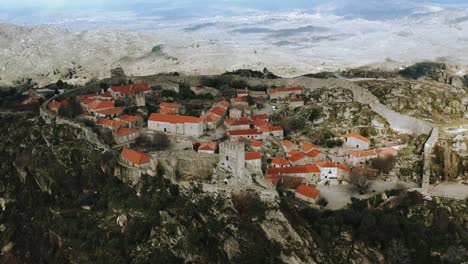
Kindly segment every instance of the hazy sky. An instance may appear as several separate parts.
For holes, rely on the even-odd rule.
[[[263,0],[73,0],[0,0],[0,22],[4,22],[24,25],[39,24],[57,24],[69,27],[75,26],[79,27],[121,25],[128,25],[133,20],[143,18],[147,20],[158,21],[211,17],[218,16],[234,16],[249,15],[264,12],[287,12],[293,10],[298,10],[311,13],[327,13],[347,17],[359,17],[371,20],[381,20],[392,19],[436,9],[441,6],[458,7],[468,4],[468,0],[271,0],[267,1]]]

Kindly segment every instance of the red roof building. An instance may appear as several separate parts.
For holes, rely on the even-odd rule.
[[[134,129],[125,127],[121,127],[118,129],[113,134],[118,137],[123,137],[128,136],[134,134],[138,134],[139,132],[139,130]]]
[[[97,120],[97,124],[110,129],[113,130],[115,130],[125,125],[125,123],[121,121],[108,119],[109,118],[100,118]]]
[[[128,123],[134,123],[143,121],[142,117],[138,116],[126,115],[122,115],[117,118],[117,119],[123,122]]]
[[[146,93],[151,91],[151,86],[147,83],[140,83],[138,84],[134,84],[118,86],[112,86],[109,90],[110,93],[113,94],[113,97],[117,97],[126,96],[138,93]]]
[[[117,116],[123,113],[124,109],[121,107],[112,107],[114,108],[109,108],[102,110],[97,111],[96,114],[98,116],[108,117],[107,116],[113,117]]]
[[[305,197],[314,201],[319,197],[320,193],[320,191],[310,186],[303,184],[296,188],[296,193],[301,195],[301,196]]]
[[[149,164],[151,160],[151,156],[148,154],[140,151],[124,148],[121,153],[121,157],[123,161],[130,165],[136,166],[140,166],[149,165]]]
[[[198,149],[198,152],[213,154],[214,154],[216,150],[218,145],[217,142],[211,141],[207,141],[205,142],[198,142],[200,145]]]
[[[270,162],[271,167],[276,168],[286,167],[290,167],[290,164],[288,160],[283,158],[272,158],[271,163]]]
[[[103,101],[99,100],[94,100],[94,101],[86,105],[92,112],[93,110],[96,111],[110,108],[114,108],[114,101],[110,101],[106,100]]]
[[[259,152],[246,152],[245,155],[245,159],[246,161],[253,160],[261,160],[262,154]]]
[[[160,106],[160,113],[165,114],[178,114],[181,112],[182,106],[181,104],[164,102],[161,102],[159,106]]]
[[[21,105],[26,105],[35,103],[39,103],[43,98],[39,96],[35,95],[33,95],[21,102]]]
[[[309,165],[299,166],[290,167],[276,168],[271,168],[267,169],[267,174],[292,175],[305,174],[316,174],[316,175],[320,174],[320,170],[316,165],[312,164]]]
[[[226,100],[224,100],[219,102],[214,106],[223,108],[227,110],[230,105],[230,102]]]
[[[259,120],[263,120],[268,121],[269,118],[267,114],[259,114],[257,115],[252,115],[251,118],[252,121]]]
[[[152,113],[148,119],[150,121],[168,123],[174,124],[189,123],[202,123],[204,119],[197,117],[190,116],[174,115],[168,115],[164,114]]]
[[[352,132],[354,133],[349,133],[341,135],[341,138],[355,138],[365,142],[369,142],[371,141],[367,138],[357,133]]]

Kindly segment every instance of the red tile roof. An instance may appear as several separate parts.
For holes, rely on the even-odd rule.
[[[102,97],[112,98],[112,94],[111,96],[110,92],[102,92],[102,93],[98,95]]]
[[[93,98],[85,98],[81,100],[81,103],[87,105],[95,101],[97,101],[97,99]]]
[[[243,130],[232,130],[227,132],[232,136],[236,136],[249,135],[258,135],[261,133],[254,129],[247,129]]]
[[[143,152],[130,149],[124,148],[121,153],[121,156],[122,158],[127,160],[134,164],[140,165],[149,163],[151,159],[151,156],[146,153]]]
[[[292,150],[288,152],[287,155],[289,157],[290,157],[299,153],[299,154],[302,153],[297,150]]]
[[[264,120],[253,120],[251,123],[255,126],[259,128],[264,127],[266,127],[270,125],[271,124]]]
[[[176,110],[171,108],[160,108],[159,111],[161,114],[175,114],[176,112]]]
[[[345,171],[349,171],[349,168],[345,165],[340,163],[328,161],[321,161],[314,163],[314,164],[321,168],[337,168]]]
[[[151,89],[149,84],[147,83],[142,83],[138,84],[135,84],[119,86],[113,86],[112,85],[111,90],[115,92],[119,92],[127,95],[141,92],[150,91]]]
[[[315,199],[319,196],[320,192],[320,191],[310,186],[304,185],[300,185],[300,186],[296,188],[296,192],[300,194],[310,198]]]
[[[221,107],[214,107],[208,110],[209,113],[212,113],[218,116],[224,116],[227,110]]]
[[[319,149],[320,147],[316,145],[309,143],[305,142],[301,142],[300,145],[300,149],[305,153],[309,152],[315,149]]]
[[[282,131],[283,131],[283,128],[280,126],[263,126],[259,128],[264,132]]]
[[[253,147],[261,147],[263,143],[262,141],[252,141],[251,144]]]
[[[33,95],[21,102],[21,105],[25,105],[33,103],[36,103],[42,100],[42,97],[35,95]]]
[[[240,118],[227,118],[223,121],[229,126],[234,126],[245,125],[249,125],[250,123],[247,117],[242,117]]]
[[[124,125],[125,123],[121,121],[108,119],[109,118],[101,118],[97,120],[97,124],[105,126],[116,127]]]
[[[256,115],[252,115],[251,118],[253,121],[256,120],[267,120],[269,118],[267,114],[260,114]]]
[[[92,97],[96,97],[96,94],[80,94],[82,95],[78,95],[77,98],[81,101],[88,98]]]
[[[357,133],[356,133],[352,132],[354,133],[349,133],[342,135],[341,134],[341,138],[350,138],[350,137],[358,139],[365,142],[369,142],[371,141],[367,138]]]
[[[203,118],[205,122],[214,122],[220,119],[222,117],[217,115],[216,115],[212,113],[207,113],[201,118]]]
[[[281,144],[285,147],[291,147],[296,145],[292,142],[288,140],[284,140],[280,142],[282,143]]]
[[[114,107],[114,103],[113,101],[103,100],[105,101],[96,100],[95,101],[88,104],[88,107],[91,109],[95,110],[108,108],[112,108]]]
[[[123,116],[119,116],[118,119],[122,121],[127,123],[131,123],[143,121],[142,117],[138,116],[126,115],[121,115]]]
[[[314,158],[318,156],[320,153],[321,155],[321,151],[316,149],[313,150],[308,152],[305,155],[309,157]]]
[[[161,102],[160,105],[161,108],[168,108],[176,110],[181,108],[183,106],[180,104],[175,103]]]
[[[279,88],[272,88],[268,90],[270,94],[272,93],[283,92],[287,92],[302,91],[302,87],[281,87]]]
[[[148,121],[162,122],[175,124],[180,123],[202,123],[204,119],[200,118],[191,116],[173,115],[168,115],[156,113],[152,113],[148,119]]]
[[[115,136],[120,137],[127,136],[132,134],[139,133],[139,131],[135,129],[123,127],[120,127],[117,131],[113,133],[114,135]]]
[[[373,149],[371,150],[352,150],[344,152],[345,156],[346,155],[357,157],[362,157],[377,156],[380,152],[380,150],[378,149]]]
[[[306,155],[300,152],[296,153],[290,156],[289,160],[292,162],[295,162],[303,159],[306,158]]]
[[[237,98],[232,98],[232,101],[235,103],[240,103],[244,102],[247,103],[248,101],[247,97],[235,97]]]
[[[98,113],[108,116],[106,115],[118,115],[123,113],[124,109],[121,107],[113,107],[115,108],[110,108],[98,111]]]
[[[48,108],[53,112],[57,111],[60,107],[62,105],[66,106],[67,104],[68,106],[68,100],[64,99],[66,100],[59,101],[53,100],[49,102],[48,107]]]
[[[199,142],[200,144],[199,148],[198,149],[198,150],[215,151],[217,148],[217,143],[212,141],[209,141],[205,142]]]
[[[218,102],[216,105],[216,106],[221,107],[227,109],[229,106],[230,104],[231,103],[225,100],[222,101]]]
[[[286,166],[290,165],[288,160],[287,160],[283,158],[272,158],[271,163],[271,164],[278,165]]]
[[[260,152],[245,152],[245,160],[257,160],[261,159],[262,155]]]
[[[248,91],[246,90],[239,90],[235,92],[238,94],[248,94]]]
[[[304,99],[302,98],[289,98],[288,101],[291,102],[304,102]]]
[[[292,174],[311,173],[316,173],[316,174],[320,173],[320,169],[315,165],[313,164],[309,164],[311,165],[297,166],[290,167],[276,168],[268,168],[267,170],[267,174]]]

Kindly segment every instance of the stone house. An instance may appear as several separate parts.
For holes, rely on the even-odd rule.
[[[289,167],[291,166],[288,160],[283,158],[272,158],[270,163],[270,167],[274,168],[278,168]]]
[[[268,89],[268,94],[271,100],[272,99],[285,99],[295,95],[299,95],[303,93],[303,88],[301,87],[283,87],[279,88],[272,88]]]
[[[296,197],[303,200],[313,204],[314,203],[318,200],[320,193],[320,191],[315,188],[314,187],[303,184],[296,188],[295,193]]]
[[[259,152],[246,152],[245,155],[245,165],[248,170],[256,172],[261,172],[261,168],[262,162],[261,163],[262,154]]]
[[[127,124],[128,127],[133,128],[139,128],[143,126],[143,118],[139,116],[126,115],[122,115],[114,119],[120,121],[121,121]]]
[[[232,118],[236,118],[247,117],[251,115],[251,108],[247,105],[233,105],[229,110],[229,117]]]
[[[302,178],[304,183],[308,184],[309,183],[317,183],[319,179],[320,175],[320,170],[316,165],[312,164],[308,165],[298,166],[296,166],[276,168],[268,168],[267,170],[267,174],[270,175],[276,175],[292,177],[297,177]]]
[[[231,99],[231,103],[233,106],[236,105],[241,105],[248,106],[248,101],[247,97],[236,97]]]
[[[114,118],[120,115],[124,112],[124,108],[120,107],[112,107],[114,108],[109,108],[102,110],[96,111],[95,114],[96,117],[105,118],[103,117]]]
[[[198,149],[199,154],[200,153],[215,154],[215,152],[217,148],[218,144],[216,142],[210,141],[206,141],[208,142],[198,142],[200,145]]]
[[[282,143],[281,144],[283,148],[283,149],[285,152],[289,152],[293,150],[297,150],[299,147],[294,143],[288,140],[284,140],[280,142]]]
[[[340,163],[328,161],[320,161],[315,163],[319,168],[321,172],[320,177],[320,182],[323,183],[329,183],[336,184],[341,180],[346,179],[349,175],[350,169],[345,165]]]
[[[130,128],[125,127],[121,127],[114,131],[113,133],[114,141],[118,144],[122,144],[132,142],[136,140],[140,135],[140,133],[138,130]]]
[[[243,130],[250,129],[250,122],[247,117],[243,117],[239,118],[226,118],[224,121],[224,123],[227,129],[232,130]]]
[[[113,131],[115,131],[120,128],[125,126],[126,124],[123,122],[117,120],[113,120],[106,118],[100,118],[97,120],[97,124],[104,127],[109,129]]]
[[[349,147],[347,148],[365,149],[369,149],[370,145],[370,140],[367,138],[357,133],[349,133],[347,134],[341,135],[340,137],[344,142],[344,146]]]
[[[159,106],[160,108],[159,112],[162,114],[170,114],[175,115],[182,114],[183,112],[183,106],[180,104],[175,103],[161,102]]]
[[[189,116],[173,115],[169,115],[157,113],[152,113],[148,119],[148,129],[155,131],[167,133],[173,135],[187,136],[196,137],[196,138],[202,136],[205,132],[205,124],[202,118],[195,117]]]
[[[292,110],[293,109],[304,106],[304,99],[302,98],[289,98],[288,101],[288,108]]]
[[[282,140],[284,136],[283,128],[280,126],[263,126],[259,128],[262,132],[262,135],[263,139],[267,139],[272,137],[278,139]]]
[[[253,150],[257,152],[261,150],[263,142],[258,140],[255,140],[251,141],[251,146]]]
[[[251,139],[258,140],[262,139],[262,136],[260,132],[259,132],[255,129],[246,129],[244,130],[232,130],[228,131],[228,132],[230,139],[240,139],[242,138],[247,139]]]
[[[149,154],[139,151],[131,149],[125,148],[124,148],[121,153],[121,161],[128,166],[133,167],[140,169],[149,169],[152,167],[151,164],[152,158]]]
[[[64,105],[64,106],[68,105],[68,100],[64,99],[66,100],[59,101],[53,100],[48,103],[48,107],[51,112],[56,113],[57,113],[60,106]]]
[[[151,87],[148,83],[141,83],[137,84],[133,84],[117,86],[111,86],[108,90],[108,91],[116,101],[118,99],[130,98],[134,100],[136,105],[136,106],[140,107],[145,106],[145,96],[151,93],[152,92]]]
[[[36,95],[33,95],[29,97],[20,103],[22,105],[27,105],[41,102],[44,99],[40,96]]]

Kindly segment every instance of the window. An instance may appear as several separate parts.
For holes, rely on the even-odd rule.
[[[227,155],[226,157],[226,161],[230,160],[229,159]]]

